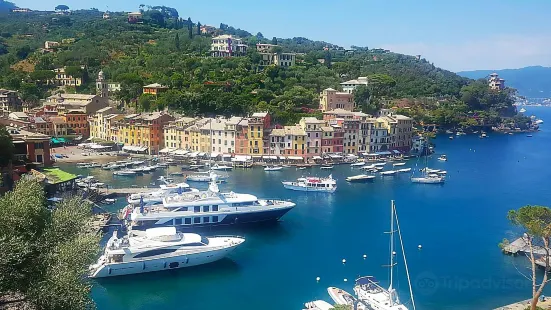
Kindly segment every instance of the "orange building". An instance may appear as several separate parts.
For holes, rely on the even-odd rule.
[[[144,86],[143,87],[143,94],[146,94],[157,95],[168,90],[168,86],[164,86],[158,83],[153,83],[155,84],[151,84]]]
[[[75,134],[80,135],[84,137],[89,137],[90,133],[90,129],[87,114],[79,111],[70,111],[63,116],[65,121],[67,125],[67,134]]]
[[[163,112],[154,112],[152,113],[148,113],[128,115],[122,119],[118,121],[113,129],[117,134],[117,142],[124,143],[124,149],[133,152],[146,152],[149,154],[158,154],[159,150],[164,147],[163,132],[164,134],[163,128],[167,123],[174,120],[172,116]]]

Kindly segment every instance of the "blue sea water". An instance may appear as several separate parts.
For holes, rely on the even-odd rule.
[[[343,178],[359,173],[346,165],[338,166],[331,172],[316,169],[300,171],[291,168],[285,171],[266,173],[260,168],[232,171],[230,179],[221,189],[250,193],[267,198],[291,199],[298,204],[279,223],[262,227],[230,229],[222,232],[246,236],[246,242],[226,259],[216,263],[193,268],[94,281],[92,296],[100,310],[185,309],[259,309],[267,310],[301,309],[304,302],[316,299],[330,300],[326,292],[327,286],[336,286],[351,291],[357,275],[375,275],[385,287],[388,283],[388,242],[391,199],[395,200],[408,261],[416,304],[419,309],[489,309],[528,298],[531,294],[530,282],[518,272],[527,272],[525,258],[502,255],[497,245],[504,237],[513,238],[520,233],[506,219],[507,211],[528,204],[550,205],[550,186],[551,130],[544,124],[541,131],[529,138],[524,134],[511,135],[491,134],[485,140],[473,135],[457,137],[452,141],[443,135],[435,139],[436,154],[448,154],[449,162],[439,162],[434,155],[429,160],[429,167],[448,170],[448,177],[445,185],[426,185],[410,183],[407,175],[378,178],[371,184],[348,184]],[[308,174],[324,176],[330,173],[338,180],[338,190],[333,194],[318,194],[294,192],[283,189],[280,182]],[[404,303],[410,299],[402,259],[399,251],[395,285]],[[115,185],[121,187],[131,184],[148,185],[151,177],[118,179]],[[551,108],[528,108],[528,114],[533,113],[551,123]],[[111,182],[112,178],[107,172],[97,171],[100,179]],[[420,168],[423,163],[412,159],[406,167]]]

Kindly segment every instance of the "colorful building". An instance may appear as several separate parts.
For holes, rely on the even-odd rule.
[[[323,134],[322,127],[325,123],[324,121],[316,119],[315,117],[303,117],[299,123],[300,125],[306,133],[307,137],[306,142],[306,153],[305,157],[311,158],[312,157],[321,155],[322,137]]]
[[[83,137],[90,137],[90,130],[88,118],[87,114],[79,111],[70,111],[63,115],[63,117],[67,125],[68,134],[74,134],[79,135]]]
[[[323,112],[338,109],[342,109],[348,111],[352,111],[354,108],[353,94],[346,92],[339,92],[336,90],[331,88],[327,88],[321,92],[320,97],[320,102],[319,109]]]
[[[248,119],[245,118],[238,122],[236,128],[235,149],[235,153],[238,154],[244,155],[249,154],[249,128]]]
[[[322,132],[321,145],[321,154],[327,154],[334,153],[334,145],[333,145],[335,141],[334,137],[334,133],[335,131],[333,127],[329,126],[322,126],[321,128]]]
[[[16,129],[12,127],[7,128],[12,138],[14,146],[14,159],[20,161],[27,163],[33,163],[37,166],[48,166],[52,164],[50,152],[50,137],[39,133]]]
[[[306,153],[306,137],[307,137],[306,133],[300,125],[296,125],[292,126],[284,126],[285,136],[285,145],[286,143],[285,152],[286,155],[304,157]]]
[[[271,120],[270,115],[266,112],[257,112],[248,118],[248,144],[249,150],[248,154],[253,155],[261,155],[265,153],[265,151],[269,154],[269,142],[265,144],[268,140],[269,136],[269,129],[271,124]]]
[[[115,132],[117,132],[117,142],[125,144],[123,148],[128,151],[145,152],[149,154],[157,154],[163,147],[163,129],[166,124],[174,119],[174,117],[163,112],[152,112],[154,113],[135,114],[129,115],[119,120],[116,124]]]
[[[158,83],[155,83],[144,86],[143,87],[143,94],[146,94],[157,95],[168,90],[169,88],[166,86],[162,85]]]

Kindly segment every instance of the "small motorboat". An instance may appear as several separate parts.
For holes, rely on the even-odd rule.
[[[157,163],[156,166],[158,168],[168,168],[169,164],[168,166],[168,163]]]
[[[386,162],[378,162],[380,163],[375,163],[372,165],[376,166],[381,167],[386,165]]]
[[[298,167],[298,170],[304,170],[307,168],[305,167]]]
[[[229,171],[233,169],[233,167],[232,166],[220,165],[217,164],[217,165],[212,166],[211,168],[212,170],[225,171]]]
[[[349,305],[353,307],[356,303],[356,298],[354,297],[349,293],[343,290],[336,287],[329,287],[327,290],[329,295],[334,302],[338,305]],[[361,309],[359,304],[357,309]]]
[[[530,134],[528,135],[526,136],[528,137],[532,137],[534,136]]]
[[[183,176],[183,172],[172,172],[168,174],[171,176]]]
[[[382,171],[379,173],[383,176],[392,176],[396,174],[398,172],[395,170],[390,170],[386,171]]]
[[[103,203],[106,204],[113,204],[117,201],[115,200],[117,199],[107,198],[103,200]]]
[[[407,163],[401,162],[397,162],[399,163],[394,163],[393,166],[403,166]]]
[[[404,168],[402,169],[401,169],[395,170],[400,173],[409,172],[413,169],[411,168]]]
[[[264,167],[264,171],[278,171],[282,170],[283,167],[277,166],[266,166],[268,167]]]
[[[116,171],[112,174],[114,175],[121,176],[136,176],[137,174],[137,172],[132,170],[122,170],[120,171]]]
[[[353,163],[349,166],[354,167],[361,167],[365,165],[367,163],[363,162],[357,162]]]
[[[333,168],[332,164],[331,166],[321,166],[320,169],[329,170],[333,169]]]
[[[438,158],[439,161],[447,161],[447,156],[444,154],[439,157]]]
[[[455,138],[453,136],[449,136],[449,139],[452,140]]]
[[[375,178],[375,176],[371,175],[359,174],[361,175],[357,175],[349,177],[346,178],[346,181],[351,182],[362,182],[373,181]]]

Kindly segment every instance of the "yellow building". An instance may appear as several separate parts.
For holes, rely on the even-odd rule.
[[[89,116],[88,120],[90,129],[90,137],[96,139],[111,140],[111,126],[110,121],[116,118],[120,119],[124,117],[118,114],[114,114],[115,109],[111,107],[106,107],[99,110],[95,113]]]
[[[284,126],[285,136],[285,155],[298,156],[303,157],[306,153],[306,137],[307,135],[304,129],[299,125],[292,126]]]
[[[201,152],[201,145],[205,149],[205,145],[210,138],[205,141],[206,137],[202,136],[201,132],[201,128],[206,124],[210,122],[211,118],[207,118],[203,119],[197,121],[191,126],[186,129],[188,132],[187,134],[189,138],[190,142],[190,149],[195,152]]]
[[[189,127],[193,125],[196,121],[198,120],[194,118],[184,117],[171,122],[163,128],[164,146],[166,148],[169,150],[174,149],[191,150],[191,144]]]
[[[260,155],[265,154],[269,154],[269,134],[266,135],[266,153],[264,146],[264,131],[269,127],[270,123],[270,117],[268,113],[264,112],[260,112],[258,113],[254,113],[248,120],[248,129],[247,127],[248,136],[249,154],[256,154]]]
[[[117,142],[126,144],[122,149],[132,152],[146,152],[149,154],[157,154],[163,147],[163,126],[174,119],[172,116],[163,112],[153,112],[155,113],[134,114],[125,116],[125,117],[116,123]]]

